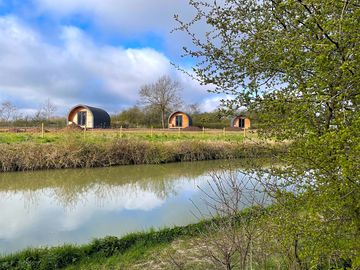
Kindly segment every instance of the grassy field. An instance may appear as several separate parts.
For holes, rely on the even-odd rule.
[[[42,143],[57,143],[66,141],[70,139],[75,140],[81,140],[91,142],[104,142],[119,138],[130,139],[138,139],[148,141],[164,142],[169,141],[195,140],[208,141],[218,141],[239,142],[243,142],[245,138],[249,140],[253,140],[257,137],[254,131],[244,133],[243,131],[228,131],[212,129],[208,129],[201,131],[191,131],[152,129],[120,129],[98,130],[86,130],[88,131],[60,129],[59,130],[53,129],[47,130],[42,134],[41,129],[22,129],[21,132],[8,132],[5,128],[0,131],[0,144],[10,144],[27,142]]]

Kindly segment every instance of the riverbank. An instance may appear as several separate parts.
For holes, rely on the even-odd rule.
[[[304,269],[312,269],[315,265],[319,270],[334,269],[356,269],[356,262],[357,254],[355,250],[352,257],[338,258],[331,261],[322,261],[322,254],[309,253],[307,249],[317,244],[308,241],[309,234],[304,231],[301,235],[294,235],[293,229],[284,227],[281,209],[285,206],[273,205],[266,208],[258,207],[243,210],[233,218],[212,219],[181,227],[166,228],[156,231],[133,233],[121,238],[111,236],[94,240],[88,244],[79,246],[73,245],[65,245],[60,247],[27,249],[7,256],[0,257],[0,270],[30,270],[61,269],[73,270],[78,269],[90,270],[109,269],[130,269],[134,270],[153,269],[251,269],[257,270],[268,269],[300,269],[297,265],[302,265]],[[292,217],[302,215],[303,211],[292,211]],[[352,262],[355,268],[351,267]]]
[[[175,267],[171,262],[170,253],[174,244],[184,243],[183,248],[193,244],[196,239],[200,240],[206,237],[211,237],[215,235],[219,232],[217,228],[212,225],[217,224],[222,224],[223,219],[214,219],[210,220],[204,220],[194,224],[180,227],[166,228],[156,231],[152,230],[147,232],[132,233],[120,238],[111,236],[100,239],[96,239],[88,244],[79,246],[75,245],[66,245],[58,247],[44,248],[37,248],[27,249],[8,256],[0,257],[0,270],[4,270],[13,269],[15,270],[26,269],[30,270],[55,269],[153,269],[152,264],[157,263],[156,260],[167,260],[167,265]],[[253,212],[244,209],[236,218],[236,222],[241,224],[240,220],[253,216]],[[266,213],[262,210],[260,211],[256,210],[259,218]],[[154,254],[161,255],[160,257]]]
[[[267,157],[271,156],[275,153],[283,150],[281,146],[277,145],[248,142],[201,140],[188,140],[150,141],[141,139],[119,138],[114,138],[102,141],[84,140],[72,137],[72,138],[54,143],[44,143],[28,142],[5,144],[0,144],[0,172],[41,170],[48,169],[79,168],[106,167],[120,165],[143,164],[157,164],[175,162],[194,161],[224,159],[231,159],[249,157]]]
[[[31,270],[66,269],[70,270],[81,269],[87,270],[112,269],[130,269],[134,270],[153,269],[251,269],[257,270],[268,269],[311,269],[315,267],[320,270],[333,269],[358,269],[358,251],[354,250],[351,256],[341,257],[341,253],[334,260],[323,260],[323,256],[327,254],[326,247],[319,253],[308,252],[321,243],[321,235],[314,235],[314,230],[300,230],[296,226],[296,220],[310,209],[306,203],[308,196],[304,194],[295,200],[269,206],[258,206],[245,209],[235,215],[207,220],[181,227],[166,228],[155,231],[132,233],[120,238],[112,236],[93,240],[90,244],[80,245],[66,245],[57,247],[28,249],[9,255],[0,257],[0,270]],[[338,239],[334,239],[334,245],[342,247],[352,241],[353,246],[356,242],[357,228],[341,232]],[[284,218],[292,220],[294,226],[284,226]],[[295,206],[294,202],[302,202]]]
[[[89,244],[80,246],[68,245],[58,247],[38,249],[28,249],[15,254],[0,258],[0,270],[17,269],[32,269],[36,270],[47,269],[61,269],[73,265],[84,264],[88,265],[97,264],[98,260],[102,260],[116,256],[124,258],[116,261],[120,263],[123,259],[125,264],[133,263],[137,260],[144,259],[143,253],[168,244],[177,239],[184,237],[191,237],[197,235],[204,230],[206,222],[199,223],[190,225],[183,227],[176,227],[169,229],[163,229],[159,231],[154,231],[139,233],[133,233],[121,238],[113,237],[108,237],[101,239],[95,239]]]

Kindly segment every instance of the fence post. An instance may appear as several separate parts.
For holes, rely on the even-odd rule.
[[[226,130],[224,126],[223,131],[223,135],[226,136]]]
[[[120,127],[120,136],[122,139],[122,124]]]
[[[42,123],[41,126],[41,137],[44,138],[44,123]]]
[[[205,133],[205,128],[203,126],[202,132],[203,130],[203,136]]]

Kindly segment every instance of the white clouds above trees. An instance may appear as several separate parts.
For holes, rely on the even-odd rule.
[[[169,53],[150,47],[142,47],[120,46],[99,41],[93,33],[81,29],[75,24],[66,24],[62,22],[53,27],[52,35],[57,39],[49,38],[45,32],[23,19],[19,15],[9,13],[10,15],[0,17],[0,101],[10,100],[24,113],[35,112],[48,97],[59,109],[59,113],[64,113],[76,103],[87,103],[105,108],[111,112],[115,112],[132,105],[138,100],[138,91],[141,85],[153,82],[161,76],[167,74],[180,81],[183,85],[185,102],[190,103],[198,102],[202,108],[208,108],[209,99],[214,100],[214,96],[210,95],[206,92],[207,87],[202,87],[197,83],[171,66]],[[175,23],[172,18],[175,12],[190,16],[191,12],[186,1],[143,0],[127,1],[105,0],[101,1],[93,0],[34,0],[34,16],[43,15],[61,18],[68,16],[85,16],[106,31],[117,31],[125,35],[141,35],[148,31],[159,32],[163,36],[168,47],[179,55],[182,53],[178,49],[184,44],[178,37],[170,36],[169,31],[173,28]]]

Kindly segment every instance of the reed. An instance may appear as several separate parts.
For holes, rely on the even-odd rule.
[[[223,159],[232,159],[246,157],[263,157],[271,155],[273,151],[279,150],[273,147],[254,145],[248,145],[241,143],[232,142],[198,141],[197,140],[184,142],[180,141],[157,142],[134,139],[115,138],[113,140],[96,143],[89,141],[77,140],[73,141],[71,140],[58,143],[41,144],[32,142],[15,144],[2,144],[0,148],[0,172],[21,171],[72,168],[109,167],[107,166],[138,164],[156,164],[173,162],[192,161]]]

